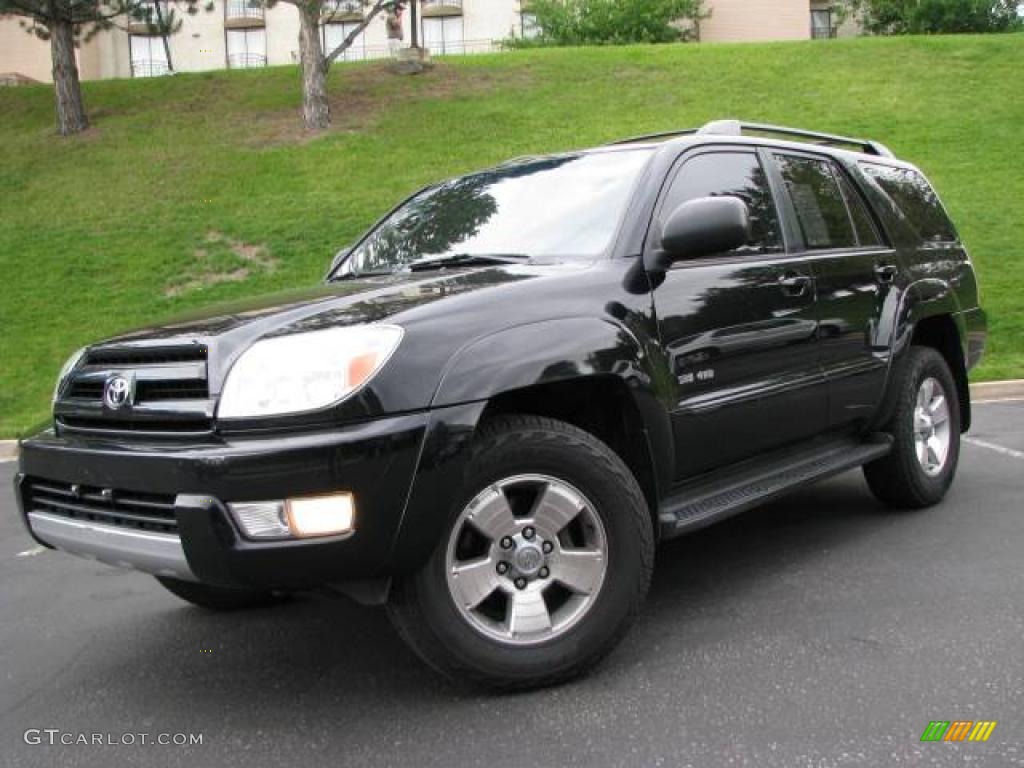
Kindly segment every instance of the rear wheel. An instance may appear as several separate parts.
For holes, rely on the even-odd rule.
[[[481,435],[444,535],[432,557],[419,572],[394,583],[388,611],[399,633],[427,663],[454,678],[503,689],[526,688],[556,683],[580,674],[603,657],[617,643],[640,606],[648,588],[653,560],[653,529],[646,501],[633,475],[613,451],[590,434],[564,423],[541,417],[521,416],[497,419]]]
[[[888,505],[900,508],[920,508],[935,504],[943,498],[954,478],[959,456],[960,436],[960,414],[956,385],[945,359],[933,348],[916,346],[911,348],[904,366],[902,379],[898,383],[897,405],[890,422],[884,429],[894,436],[894,446],[890,454],[865,466],[865,476],[874,495]]]
[[[209,610],[222,611],[238,610],[272,604],[284,600],[281,596],[273,592],[254,589],[241,589],[227,588],[157,576],[157,581],[169,591],[183,600]]]

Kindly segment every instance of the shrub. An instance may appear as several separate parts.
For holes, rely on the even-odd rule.
[[[867,31],[877,34],[929,34],[1006,32],[1021,28],[1022,21],[1018,11],[1021,5],[1020,0],[846,0],[845,4],[848,10],[860,16]]]
[[[517,44],[582,45],[668,42],[695,37],[699,21],[709,15],[703,8],[703,0],[532,0],[528,10],[535,18],[540,31],[536,40],[516,41]]]

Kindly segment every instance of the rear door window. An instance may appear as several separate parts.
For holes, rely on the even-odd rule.
[[[793,205],[806,249],[813,250],[848,248],[857,246],[857,237],[836,175],[829,161],[810,157],[776,153],[775,158]]]
[[[933,243],[956,242],[958,238],[954,227],[945,212],[936,194],[924,176],[915,170],[862,162],[861,167],[865,173],[877,183],[920,236],[923,241]]]
[[[845,174],[840,171],[836,171],[837,176],[853,222],[858,241],[861,246],[872,247],[870,246],[883,247],[884,243],[875,224],[872,219],[860,194]]]

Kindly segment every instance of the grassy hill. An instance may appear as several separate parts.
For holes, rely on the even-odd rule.
[[[1024,35],[853,40],[759,45],[658,46],[524,51],[509,54],[448,59],[426,76],[398,79],[376,64],[337,65],[330,79],[336,130],[316,138],[301,134],[298,126],[299,82],[295,68],[182,75],[163,79],[88,83],[84,93],[94,126],[88,134],[68,141],[54,137],[51,90],[44,86],[0,90],[0,437],[21,433],[47,416],[52,381],[63,359],[77,346],[135,324],[170,316],[191,306],[318,281],[332,253],[404,195],[425,183],[515,156],[599,143],[617,137],[733,116],[877,138],[924,168],[939,188],[980,268],[991,327],[990,350],[978,378],[1024,377],[1024,262],[1021,247],[1024,216],[1023,103]]]

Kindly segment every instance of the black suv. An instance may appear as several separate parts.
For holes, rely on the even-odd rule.
[[[68,360],[56,385],[53,427],[22,443],[17,492],[28,528],[41,544],[147,572],[184,600],[215,610],[265,603],[302,589],[345,593],[366,603],[385,603],[399,632],[428,663],[458,678],[509,689],[547,684],[578,674],[611,650],[641,606],[651,577],[655,545],[829,475],[862,465],[873,493],[893,508],[923,507],[940,501],[956,473],[960,435],[971,423],[967,371],[982,355],[986,326],[971,262],[936,194],[919,171],[874,142],[728,120],[583,151],[525,158],[426,188],[402,203],[335,259],[324,285],[133,332],[87,347]]]

